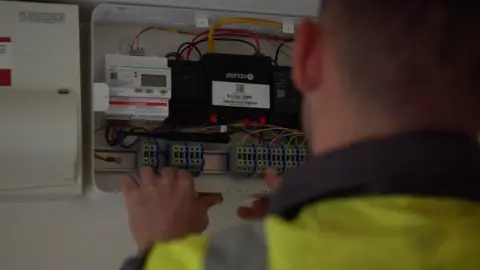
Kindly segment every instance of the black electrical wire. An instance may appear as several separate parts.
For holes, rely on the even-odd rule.
[[[130,134],[132,133],[136,133],[140,134],[149,132],[144,128],[140,127],[135,127],[130,129],[126,131],[114,126],[107,126],[105,129],[105,140],[110,147],[114,147],[118,145],[123,148],[127,148],[126,149],[130,148],[136,144],[140,139],[141,138],[137,136],[137,138],[132,142],[128,144],[125,143],[125,139],[133,135]]]
[[[110,147],[114,147],[118,145],[119,144],[118,139],[118,130],[116,127],[112,126],[106,126],[104,136],[105,136],[105,140]]]
[[[181,55],[176,52],[171,52],[165,55],[166,58],[175,57],[176,60],[183,60],[183,59],[182,55]]]
[[[194,48],[198,51],[200,58],[202,55],[199,51],[197,45],[208,41],[208,37],[200,40],[193,43],[188,42],[182,43],[177,51],[178,54],[183,56],[183,54],[187,51],[190,46],[194,46]],[[253,48],[256,53],[257,51],[257,46],[250,42],[245,40],[233,38],[214,38],[214,40],[219,41],[230,41],[243,43],[249,45]],[[184,46],[187,45],[187,47],[183,48],[182,47]]]
[[[230,132],[226,133],[189,133],[165,130],[163,126],[158,127],[150,132],[146,129],[142,127],[135,127],[125,130],[121,128],[113,126],[107,126],[105,129],[105,140],[110,147],[114,147],[118,145],[123,148],[128,149],[137,144],[142,137],[162,139],[170,141],[182,141],[203,142],[230,143],[230,135],[239,132],[244,132],[249,133],[249,131],[243,128],[229,125]],[[130,137],[136,137],[134,141],[128,144],[125,143],[125,140]],[[251,136],[257,139],[262,139],[258,134],[251,134]]]
[[[190,47],[193,46],[194,50],[195,49],[199,56],[200,58],[202,55],[202,54],[198,47],[195,45],[198,43],[185,42],[181,44],[177,50],[177,55],[181,56],[183,60],[183,56],[184,52]],[[186,48],[182,48],[185,46],[186,46]]]
[[[281,51],[282,47],[286,45],[286,43],[292,42],[294,41],[293,37],[292,39],[287,39],[281,42],[277,48],[275,55],[274,62],[276,66],[279,66],[278,62],[279,58],[279,55]]]
[[[151,132],[154,133],[164,131],[165,131],[165,129],[164,125],[161,125],[157,127]]]
[[[149,132],[146,133],[142,132],[128,132],[124,132],[126,136],[140,136],[165,140],[170,141],[182,142],[187,141],[191,142],[226,143],[230,143],[230,137],[223,133],[211,133],[207,134],[203,133],[190,133],[170,131],[166,132],[155,132],[157,133]]]
[[[127,135],[133,133],[138,133],[140,134],[149,132],[144,128],[140,127],[134,127],[126,132],[124,131],[120,131],[119,134],[121,138],[119,140],[119,145],[123,148],[127,149],[130,148],[136,144],[137,144],[140,139],[140,136],[137,135],[135,140],[129,144],[125,144],[125,139],[131,136],[136,136],[134,135]]]

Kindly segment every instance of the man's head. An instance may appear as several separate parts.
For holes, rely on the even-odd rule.
[[[375,136],[386,136],[404,131],[419,129],[457,130],[473,133],[480,122],[480,15],[480,2],[474,1],[429,0],[323,0],[319,22],[305,21],[298,29],[295,43],[294,80],[304,96],[304,125],[310,136],[314,152],[319,153]]]

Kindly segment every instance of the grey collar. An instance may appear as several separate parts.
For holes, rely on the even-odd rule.
[[[480,200],[480,149],[478,143],[475,139],[464,134],[432,132],[416,132],[379,140],[366,141],[322,156],[313,157],[304,165],[297,170],[284,176],[284,181],[281,187],[273,196],[269,212],[283,215],[287,218],[294,218],[302,207],[311,203],[321,200],[346,197],[387,194],[454,197],[472,200]]]

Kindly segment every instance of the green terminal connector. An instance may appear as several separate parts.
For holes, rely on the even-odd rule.
[[[239,145],[231,151],[233,151],[230,156],[230,170],[234,173],[238,173],[252,175],[260,175],[269,167],[274,169],[281,174],[296,168],[307,160],[308,153],[307,149],[303,147],[289,146],[259,145]]]
[[[185,169],[192,172],[199,172],[203,170],[204,162],[204,152],[202,144],[194,143],[183,143],[173,143],[170,148],[170,158],[171,156],[170,165],[180,169]]]

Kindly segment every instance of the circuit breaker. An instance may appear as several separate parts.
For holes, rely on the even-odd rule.
[[[82,115],[81,117],[80,48],[78,6],[69,5],[0,1],[0,123],[2,130],[0,145],[0,199],[45,199],[70,198],[82,194],[82,147],[83,143],[81,131]]]

